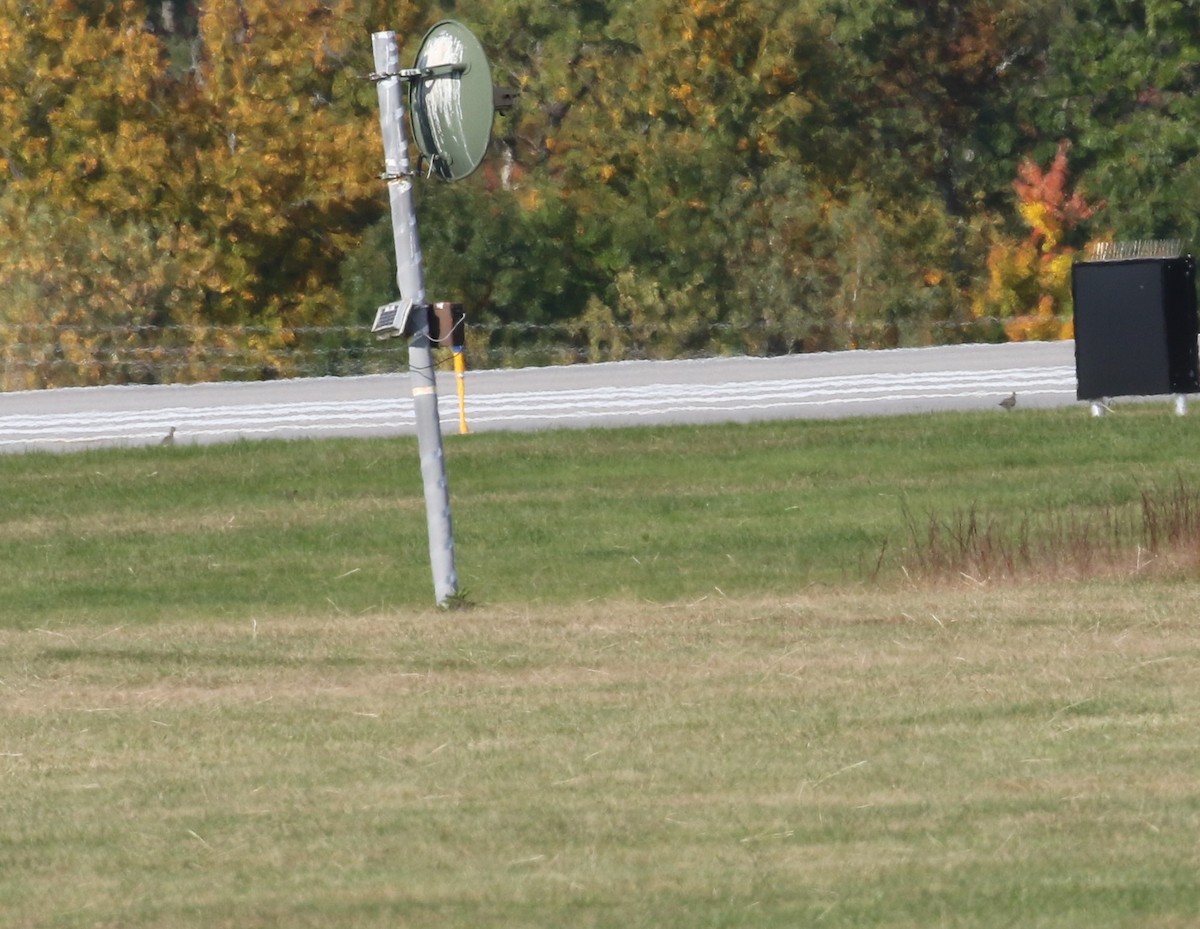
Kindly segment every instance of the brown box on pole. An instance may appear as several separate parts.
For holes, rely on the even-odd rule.
[[[465,314],[461,303],[440,302],[435,304],[429,318],[430,338],[437,346],[461,349],[465,346]]]

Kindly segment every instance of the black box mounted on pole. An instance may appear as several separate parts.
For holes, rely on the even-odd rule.
[[[1101,250],[1101,260],[1078,261],[1072,268],[1072,289],[1074,302],[1077,397],[1081,400],[1101,400],[1109,397],[1200,393],[1200,363],[1194,257],[1186,254],[1173,257],[1123,257],[1146,249],[1113,249]]]

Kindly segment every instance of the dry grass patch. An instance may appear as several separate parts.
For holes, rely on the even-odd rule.
[[[923,521],[905,507],[906,542],[900,557],[900,568],[906,578],[931,580],[962,579],[977,582],[1019,577],[1043,580],[1078,580],[1094,577],[1195,576],[1200,565],[1200,491],[1179,479],[1171,487],[1147,487],[1140,490],[1136,502],[1041,512],[1027,512],[1015,518],[988,515],[975,506],[953,511],[947,517],[931,512]],[[887,559],[882,551],[874,569],[877,575]]]

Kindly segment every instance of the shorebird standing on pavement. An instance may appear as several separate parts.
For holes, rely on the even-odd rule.
[[[1005,410],[1010,411],[1016,406],[1016,395],[1014,391],[1007,397],[1000,401],[998,405],[1004,408]]]
[[[168,434],[164,437],[162,439],[159,444],[163,446],[173,446],[175,443],[175,439],[176,427],[172,426]]]

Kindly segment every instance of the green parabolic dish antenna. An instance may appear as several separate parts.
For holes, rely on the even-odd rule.
[[[414,67],[419,74],[410,86],[410,107],[415,142],[435,172],[446,180],[459,180],[471,174],[481,163],[489,144],[494,114],[493,88],[490,68],[481,44],[467,28],[458,22],[447,20],[433,26],[422,40]]]

